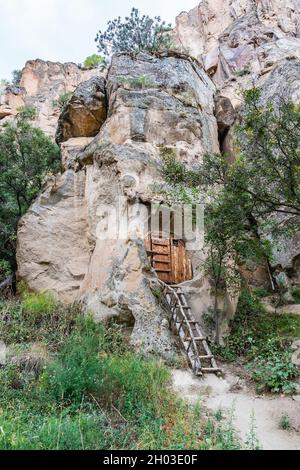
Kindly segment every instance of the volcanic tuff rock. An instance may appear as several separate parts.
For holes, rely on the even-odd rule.
[[[94,137],[99,131],[101,126],[106,118],[106,107],[105,84],[105,79],[102,77],[93,77],[87,81],[81,84],[77,87],[69,102],[65,107],[59,119],[56,134],[56,139],[57,143],[63,142],[75,137]]]
[[[215,87],[199,66],[190,60],[173,57],[157,58],[144,54],[140,54],[134,59],[122,54],[114,57],[107,77],[108,117],[102,126],[98,135],[86,146],[89,141],[73,138],[63,144],[64,165],[67,170],[61,175],[49,180],[46,188],[20,222],[18,238],[18,255],[19,277],[25,279],[33,290],[52,289],[64,301],[80,300],[100,319],[117,316],[135,324],[131,341],[145,350],[167,355],[171,353],[173,345],[164,321],[165,313],[149,289],[155,277],[150,269],[143,242],[144,216],[147,220],[147,206],[156,194],[152,183],[161,181],[160,170],[160,148],[164,147],[173,148],[187,164],[199,161],[204,153],[218,151],[217,124],[213,112]],[[129,231],[124,238],[117,238],[115,232],[129,215]],[[104,223],[112,233],[105,240],[98,234]],[[112,206],[118,209],[117,217],[113,218]],[[138,212],[134,202],[139,202]]]
[[[22,77],[19,87],[8,87],[0,96],[0,124],[15,117],[19,108],[26,105],[35,107],[37,111],[37,118],[34,124],[50,136],[54,138],[56,130],[60,110],[55,103],[59,97],[67,92],[73,92],[80,83],[87,80],[100,72],[93,70],[86,70],[80,69],[75,63],[67,63],[63,64],[59,63],[40,60],[36,60],[28,61],[22,71]]]
[[[25,279],[33,290],[51,289],[65,302],[80,301],[100,319],[116,317],[134,326],[131,342],[145,351],[170,356],[173,346],[163,309],[150,289],[157,288],[154,273],[149,265],[142,239],[145,231],[143,223],[148,214],[148,207],[151,200],[164,201],[164,195],[156,189],[165,184],[161,176],[161,152],[166,148],[173,149],[188,166],[198,162],[206,152],[218,152],[220,148],[234,158],[233,129],[242,99],[240,90],[254,86],[263,86],[263,99],[276,97],[281,86],[295,102],[299,94],[299,2],[295,0],[205,0],[190,12],[179,15],[173,37],[177,49],[188,56],[157,57],[141,54],[134,58],[121,54],[114,56],[108,74],[104,90],[99,80],[92,80],[78,87],[83,100],[75,98],[60,119],[59,140],[69,139],[61,144],[64,173],[49,178],[45,188],[20,223],[18,238],[18,254],[19,278]],[[212,305],[209,281],[202,273],[204,253],[200,250],[190,253],[194,270],[194,280],[185,285],[196,317],[200,318]],[[57,72],[61,79],[33,79],[33,87],[28,83],[29,96],[42,107],[44,100],[48,101],[48,87],[52,92],[51,100],[58,97],[57,84],[65,84],[64,68]],[[227,293],[224,299],[220,299],[227,317],[221,320],[226,331],[226,321],[234,315],[236,300]],[[90,101],[98,117],[85,125]],[[128,218],[129,234],[120,238],[115,235]],[[74,73],[74,87],[92,77]],[[56,114],[45,121],[53,136]],[[104,120],[104,94],[107,100],[107,116]],[[285,254],[297,260],[297,251]],[[102,127],[93,139],[98,126]],[[101,236],[106,229],[108,236]]]

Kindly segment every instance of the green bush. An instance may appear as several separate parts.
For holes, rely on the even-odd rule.
[[[18,119],[24,121],[28,120],[29,121],[33,121],[37,116],[37,111],[35,107],[27,105],[28,106],[23,106],[17,109],[18,113]]]
[[[14,70],[12,73],[13,80],[12,81],[13,85],[15,86],[19,86],[20,84],[20,83],[22,76],[22,71],[20,70]]]
[[[92,55],[87,57],[84,62],[82,66],[86,69],[91,69],[96,68],[100,66],[105,67],[106,63],[106,59],[101,56],[96,54],[92,54]]]
[[[268,290],[263,287],[258,287],[254,289],[253,292],[256,297],[261,298],[267,297],[270,293]]]
[[[224,359],[229,361],[233,361],[240,356],[247,363],[253,379],[257,384],[257,389],[260,391],[266,390],[274,393],[291,393],[295,388],[293,380],[298,374],[297,370],[291,361],[291,354],[289,351],[289,346],[294,338],[299,338],[300,334],[300,318],[292,315],[271,315],[265,312],[264,308],[260,302],[259,298],[248,290],[243,290],[240,297],[235,318],[232,324],[231,334],[226,338],[224,346],[211,346],[215,353]]]
[[[290,420],[288,415],[284,414],[283,414],[280,419],[279,426],[280,429],[287,430],[290,428]]]
[[[43,294],[25,294],[23,301],[9,300],[0,300],[0,337],[6,344],[19,343],[25,343],[37,341],[47,343],[51,349],[59,347],[61,345],[76,323],[77,317],[81,315],[79,309],[75,306],[65,306],[55,300],[50,294],[45,293]]]
[[[38,337],[47,341],[52,338],[50,356],[40,376],[27,374],[16,365],[8,366],[0,370],[0,449],[41,449],[45,450],[82,449],[219,449],[239,448],[231,422],[215,423],[212,418],[208,427],[205,409],[198,407],[190,407],[171,391],[168,384],[170,373],[162,363],[156,360],[143,358],[132,352],[124,339],[124,333],[119,325],[111,324],[105,326],[94,321],[91,317],[79,315],[76,308],[70,315],[73,321],[62,334],[57,332],[65,322],[62,306],[58,303],[52,311],[47,301],[33,298],[27,294],[26,312],[21,302],[11,302],[1,306],[6,318],[4,333],[5,340],[19,340],[24,336],[31,341]],[[38,302],[43,313],[37,314]],[[25,329],[26,335],[19,333]]]
[[[250,365],[250,369],[252,372],[252,378],[257,384],[257,390],[260,392],[265,391],[269,391],[273,393],[278,393],[282,392],[288,394],[295,393],[296,385],[293,381],[298,375],[296,367],[291,363],[291,354],[288,352],[283,352],[281,353],[275,352],[267,358],[261,357],[256,360]]]
[[[130,17],[126,17],[123,23],[120,17],[108,22],[108,27],[106,31],[99,31],[95,39],[99,52],[107,57],[114,53],[125,53],[134,54],[142,51],[146,51],[150,53],[154,53],[167,50],[171,47],[171,37],[168,33],[172,28],[170,24],[167,24],[158,17],[151,18],[145,15],[141,16],[139,12],[135,7],[131,9]]]
[[[54,296],[51,292],[44,292],[40,293],[29,293],[25,295],[21,303],[21,307],[23,308],[24,312],[33,315],[35,319],[41,317],[47,316],[51,314],[55,309],[58,304]]]
[[[62,94],[56,99],[58,100],[54,100],[53,103],[52,102],[54,108],[58,108],[62,112],[69,102],[73,94],[72,92],[67,92]]]
[[[294,287],[293,289],[292,287],[291,293],[293,298],[295,302],[295,303],[300,304],[300,288]]]

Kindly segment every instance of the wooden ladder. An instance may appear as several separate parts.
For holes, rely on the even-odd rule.
[[[221,369],[218,367],[214,357],[210,350],[205,337],[202,332],[199,323],[195,320],[184,293],[181,287],[177,285],[167,285],[162,281],[158,281],[162,287],[162,291],[168,305],[171,315],[172,324],[177,332],[183,347],[187,355],[188,360],[193,372],[197,376],[202,376],[203,373],[210,372],[216,373],[217,375],[221,375]]]

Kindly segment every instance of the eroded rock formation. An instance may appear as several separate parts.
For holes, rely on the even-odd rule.
[[[18,109],[24,106],[34,106],[37,111],[37,118],[35,122],[36,126],[42,129],[45,133],[54,138],[60,111],[56,103],[59,97],[68,92],[73,92],[80,83],[87,80],[98,72],[94,70],[86,70],[80,69],[75,63],[68,63],[64,64],[40,60],[27,61],[22,73],[21,81],[19,86],[9,86],[0,97],[0,123],[14,118],[18,112]]]
[[[273,99],[282,83],[292,99],[299,97],[299,1],[207,0],[191,11],[180,15],[173,35],[176,47],[187,56],[154,57],[143,53],[134,58],[122,54],[114,56],[107,77],[91,79],[81,85],[60,118],[57,137],[61,143],[63,173],[49,179],[45,188],[20,223],[18,238],[18,254],[19,278],[24,279],[32,290],[52,290],[65,302],[80,301],[100,319],[115,317],[133,326],[132,343],[146,351],[168,356],[173,355],[173,345],[166,314],[153,292],[157,287],[155,274],[150,267],[143,240],[150,203],[154,200],[162,202],[165,197],[156,189],[163,182],[161,174],[161,149],[173,149],[188,166],[199,162],[205,153],[225,151],[234,159],[233,128],[241,101],[241,89],[264,85],[263,92]],[[204,252],[200,249],[189,253],[193,263],[194,279],[185,285],[197,320],[209,310],[213,302],[209,280],[203,274]],[[22,84],[27,91],[27,98],[40,102],[40,126],[43,119],[43,99],[37,99],[43,89],[48,102],[54,98],[53,93],[48,99],[49,78],[38,79],[33,71],[31,85],[29,65],[28,84],[23,75]],[[222,330],[226,331],[229,318],[233,317],[237,301],[227,293],[219,304],[224,313]],[[52,135],[58,118],[47,115],[45,128]],[[117,236],[126,220],[129,226],[125,237]],[[64,71],[57,71],[61,81],[61,87],[65,86]],[[83,77],[74,72],[74,88]],[[102,237],[106,229],[108,236]]]
[[[67,169],[62,175],[53,178],[22,220],[19,227],[18,246],[19,277],[25,279],[33,290],[49,289],[56,292],[60,298],[68,302],[79,300],[100,319],[117,316],[134,323],[132,341],[148,351],[170,354],[172,346],[165,313],[150,290],[151,281],[155,279],[154,273],[150,271],[143,240],[142,216],[155,195],[152,185],[160,180],[160,150],[161,146],[175,149],[182,159],[189,164],[199,160],[205,152],[218,151],[217,123],[213,113],[215,88],[212,82],[197,64],[192,61],[173,57],[157,58],[142,53],[134,59],[126,55],[114,56],[107,79],[106,92],[108,99],[108,116],[95,139],[73,138],[62,145],[63,164]],[[115,232],[105,240],[97,235],[102,223],[109,224],[109,229],[115,231],[129,214],[129,228],[125,238],[119,238]],[[106,209],[110,217],[114,216],[111,207],[118,209],[117,219],[103,221]],[[81,92],[94,94],[89,81],[80,86]],[[139,203],[140,216],[135,215],[136,207],[133,203]],[[60,124],[65,125],[63,113]],[[145,86],[143,79],[146,75],[148,80]],[[99,100],[99,111],[103,104]]]

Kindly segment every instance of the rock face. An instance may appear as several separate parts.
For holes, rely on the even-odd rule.
[[[105,84],[105,79],[102,77],[94,77],[83,83],[77,87],[73,95],[63,111],[59,119],[56,135],[57,144],[76,137],[94,137],[99,131],[101,126],[106,118],[106,107]]]
[[[232,160],[236,151],[234,144],[234,123],[242,102],[241,92],[254,86],[262,88],[262,104],[271,101],[276,104],[283,98],[290,99],[296,104],[300,104],[300,2],[296,0],[202,0],[200,4],[189,12],[180,14],[176,20],[176,27],[173,33],[173,41],[175,49],[193,56],[199,60],[216,85],[218,92],[215,101],[221,151],[225,151]],[[287,269],[298,279],[300,235],[296,233],[294,237],[272,240],[273,252],[272,266],[281,269]],[[268,273],[261,272],[258,277],[268,279]],[[255,269],[252,277],[254,282],[259,273]]]
[[[54,138],[60,111],[55,103],[60,96],[68,92],[73,92],[80,83],[87,80],[93,76],[100,73],[96,70],[83,70],[73,63],[68,63],[64,64],[51,62],[47,62],[40,60],[27,61],[27,63],[22,71],[22,76],[19,87],[8,87],[0,96],[0,123],[13,118],[17,113],[19,108],[26,105],[36,107],[37,113],[36,126],[42,129],[45,133]]]
[[[280,60],[293,54],[299,55],[299,40],[300,36],[299,17],[299,0],[202,0],[200,4],[189,12],[180,14],[176,20],[176,27],[173,34],[173,40],[177,48],[195,57],[203,62],[205,69],[216,81],[221,82],[248,66],[250,71],[259,74]]]
[[[52,289],[64,302],[80,301],[100,319],[116,317],[134,325],[132,340],[135,345],[148,352],[155,352],[166,356],[172,354],[172,343],[164,311],[151,291],[155,276],[150,267],[143,240],[145,234],[149,204],[157,195],[152,187],[154,182],[160,182],[161,147],[173,148],[183,160],[190,164],[199,161],[204,153],[219,150],[216,119],[213,113],[215,86],[197,64],[190,60],[173,57],[157,58],[142,53],[134,60],[126,55],[114,56],[107,79],[106,92],[108,99],[108,116],[95,139],[72,138],[62,145],[63,164],[66,170],[62,175],[49,180],[47,186],[20,223],[18,238],[18,255],[19,277],[25,279],[33,290]],[[118,231],[128,221],[128,230],[123,237]],[[93,87],[88,86],[84,92],[93,94]],[[104,238],[102,229],[106,224],[108,233]],[[64,113],[61,118],[61,126],[65,126]],[[99,99],[97,113],[103,104]]]
[[[179,15],[173,37],[176,49],[186,54],[155,57],[142,53],[133,58],[123,54],[115,55],[106,78],[84,76],[72,65],[58,66],[30,62],[22,79],[20,96],[28,103],[39,103],[39,124],[53,136],[58,116],[43,112],[44,102],[50,103],[70,81],[65,75],[71,66],[74,88],[81,82],[68,106],[60,116],[57,137],[61,145],[63,173],[49,179],[43,191],[20,222],[18,236],[18,275],[35,291],[52,290],[65,302],[79,301],[100,320],[114,317],[133,326],[132,343],[143,351],[170,357],[174,351],[166,313],[153,292],[157,292],[157,278],[149,263],[143,240],[148,231],[149,208],[153,201],[164,202],[165,194],[157,189],[165,184],[161,175],[162,151],[174,151],[188,166],[199,162],[205,153],[224,151],[233,159],[235,152],[233,131],[241,100],[241,89],[263,85],[263,97],[274,99],[282,85],[294,101],[299,95],[299,61],[300,55],[299,2],[295,0],[205,0],[190,12]],[[204,251],[196,249],[189,253],[193,265],[194,279],[184,284],[196,318],[201,319],[213,304],[210,282],[203,273]],[[234,316],[237,299],[227,294],[218,302],[224,313],[221,329],[227,331],[228,320]],[[259,275],[264,279],[270,274],[264,272]],[[35,69],[44,71],[44,78]],[[1,108],[4,115],[8,108]]]

